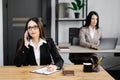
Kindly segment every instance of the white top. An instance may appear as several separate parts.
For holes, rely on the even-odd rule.
[[[95,28],[94,29],[89,26],[90,34],[90,35],[92,39],[94,38]]]
[[[39,64],[40,66],[40,47],[43,43],[47,43],[45,40],[41,39],[40,39],[38,43],[37,47],[36,49],[33,43],[32,38],[30,41],[30,45],[33,47],[34,51],[35,58],[38,66]]]

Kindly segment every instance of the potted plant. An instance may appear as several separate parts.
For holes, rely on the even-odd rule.
[[[74,0],[74,2],[71,2],[72,6],[73,7],[68,7],[68,8],[73,10],[75,15],[75,18],[79,18],[79,11],[85,6],[84,2],[83,2],[80,0]]]

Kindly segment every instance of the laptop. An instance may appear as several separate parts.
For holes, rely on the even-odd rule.
[[[99,44],[98,50],[106,50],[115,49],[116,47],[117,42],[118,38],[102,38],[100,41],[100,46]]]

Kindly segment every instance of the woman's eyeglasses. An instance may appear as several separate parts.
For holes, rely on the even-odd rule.
[[[36,26],[27,26],[29,27],[26,29],[31,30],[33,29],[36,30],[38,29],[38,26],[34,25]]]

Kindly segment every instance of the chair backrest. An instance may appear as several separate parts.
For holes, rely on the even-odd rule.
[[[72,46],[73,42],[73,38],[75,37],[78,38],[79,36],[79,34],[80,28],[69,28],[69,44],[70,42]]]
[[[73,37],[72,44],[73,45],[79,45],[80,42],[79,37]]]

